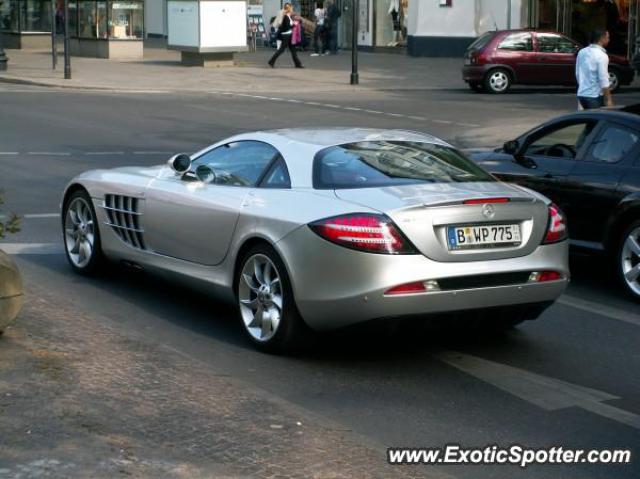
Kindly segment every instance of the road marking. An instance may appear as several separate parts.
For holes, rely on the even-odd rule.
[[[375,114],[382,114],[384,113],[380,111],[370,110],[364,110],[365,112]]]
[[[430,121],[436,123],[441,124],[445,124],[449,125],[453,123],[454,122],[446,120],[430,119]]]
[[[47,255],[60,254],[64,253],[62,244],[58,243],[0,243],[0,250],[1,250],[10,255],[23,255],[36,254]]]
[[[405,117],[405,115],[396,113],[386,113],[386,115],[396,117]]]
[[[72,154],[68,152],[29,152],[26,154],[30,155],[43,156],[69,156]]]
[[[582,310],[621,321],[640,326],[640,315],[629,312],[619,309],[585,300],[563,294],[558,301],[558,303],[578,309]]]
[[[0,155],[17,155],[20,153],[18,152],[0,152]]]
[[[115,155],[124,155],[124,151],[116,151],[112,152],[86,152],[83,154],[90,156],[101,156],[110,155],[108,156]]]
[[[345,107],[342,109],[346,110],[353,111],[363,111],[363,109],[354,107]]]
[[[174,152],[158,151],[134,151],[133,154],[136,155],[168,155],[173,153]]]
[[[25,214],[21,216],[21,218],[28,219],[33,219],[52,218],[56,218],[60,217],[60,213],[45,213],[41,214]]]
[[[426,118],[418,116],[408,116],[407,118],[416,120],[421,121],[426,121]]]
[[[620,398],[602,391],[577,385],[553,378],[547,377],[524,370],[458,352],[445,351],[433,355],[445,363],[479,379],[493,386],[545,410],[551,411],[573,407],[578,407],[640,430],[640,416],[601,402]]]
[[[455,123],[460,126],[467,127],[477,128],[481,126],[482,125],[470,123],[463,123],[457,122],[459,123]]]

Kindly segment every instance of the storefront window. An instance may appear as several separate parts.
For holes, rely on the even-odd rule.
[[[68,7],[69,11],[69,29],[71,37],[77,37],[78,33],[78,3],[75,1],[69,1]],[[62,26],[63,28],[62,33],[64,33],[64,13],[62,13]]]
[[[1,26],[4,31],[13,32],[19,32],[19,19],[18,0],[5,0],[5,1],[1,8],[0,6],[2,19],[2,24]]]
[[[374,30],[375,46],[383,47],[386,46],[401,46],[406,45],[407,29],[408,0],[373,0],[374,8]]]
[[[109,38],[116,39],[141,39],[143,36],[143,1],[119,1],[117,2],[110,2],[111,11],[110,11],[109,34]]]
[[[51,32],[51,2],[48,0],[22,0],[19,2],[20,6],[20,30],[23,32]]]
[[[78,37],[83,38],[95,38],[96,8],[96,1],[78,1]]]

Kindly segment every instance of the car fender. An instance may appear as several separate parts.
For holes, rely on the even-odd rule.
[[[610,249],[623,229],[634,219],[640,219],[640,192],[635,192],[627,195],[620,201],[608,221],[605,231],[605,237],[604,242],[605,248]]]

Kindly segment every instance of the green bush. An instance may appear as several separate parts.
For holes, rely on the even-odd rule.
[[[2,206],[4,203],[4,195],[2,191],[0,191],[0,239],[4,238],[6,234],[11,233],[15,233],[20,230],[19,223],[19,217],[13,213],[8,216],[8,219],[3,213]]]

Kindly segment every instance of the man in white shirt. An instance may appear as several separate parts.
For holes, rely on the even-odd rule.
[[[315,20],[314,43],[314,53],[311,54],[311,56],[320,56],[319,40],[322,44],[322,53],[323,55],[327,54],[328,46],[327,37],[325,27],[326,10],[325,9],[322,1],[317,3],[317,7],[314,13]]]
[[[608,32],[604,30],[595,30],[591,35],[591,45],[582,49],[578,54],[576,62],[576,77],[578,84],[578,92],[577,94],[580,105],[585,109],[590,109],[599,108],[603,106],[612,106],[613,104],[611,93],[608,69],[609,59],[605,49],[609,42],[610,38]]]

